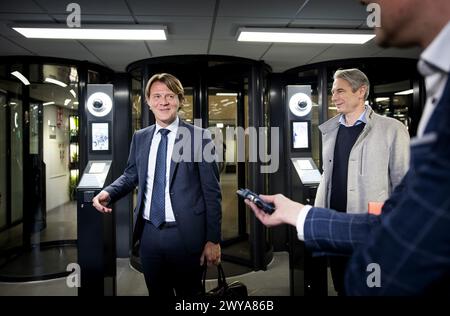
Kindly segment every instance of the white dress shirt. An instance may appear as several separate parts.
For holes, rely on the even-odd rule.
[[[422,52],[418,65],[418,69],[425,79],[427,98],[424,110],[421,117],[417,133],[417,138],[422,137],[426,126],[431,116],[443,93],[450,71],[450,44],[450,22],[449,22],[427,48]],[[296,227],[299,240],[304,241],[304,224],[307,216],[312,207],[311,205],[305,205],[300,212],[297,218]]]
[[[161,140],[161,135],[158,131],[164,127],[162,127],[156,123],[149,153],[147,178],[145,196],[145,204],[143,216],[145,219],[150,220],[150,214],[152,193],[154,178],[156,163],[157,152],[159,144]],[[167,148],[166,171],[165,200],[165,221],[170,222],[175,221],[175,219],[171,203],[169,191],[169,184],[171,159],[179,123],[179,118],[178,118],[168,126],[163,128],[171,131],[167,134],[168,139]]]
[[[418,70],[425,78],[425,83],[427,95],[427,100],[425,106],[418,128],[417,137],[422,137],[426,126],[431,116],[443,93],[447,78],[450,72],[450,21],[446,26],[433,41],[422,54],[418,66]]]

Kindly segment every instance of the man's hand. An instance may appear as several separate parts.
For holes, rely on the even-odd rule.
[[[265,226],[269,227],[276,226],[282,224],[288,224],[296,226],[297,218],[299,213],[304,205],[293,201],[287,198],[281,194],[275,195],[258,195],[262,200],[269,203],[273,203],[275,207],[275,212],[270,215],[266,213],[262,210],[258,208],[255,204],[247,199],[244,200],[247,205],[252,209],[256,216]]]
[[[109,205],[108,204],[110,200],[110,197],[108,192],[102,190],[99,194],[94,197],[92,201],[93,202],[93,206],[99,211],[103,213],[108,213],[112,212],[112,209],[105,206]]]
[[[219,243],[216,244],[212,242],[208,241],[205,245],[204,249],[200,258],[200,265],[203,265],[205,261],[205,257],[208,265],[209,266],[213,265],[211,264],[217,265],[220,263],[221,255],[221,248]]]

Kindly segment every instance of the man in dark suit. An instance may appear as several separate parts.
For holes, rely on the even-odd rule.
[[[112,212],[107,205],[121,198],[138,186],[133,243],[140,242],[140,257],[147,287],[150,295],[195,295],[201,292],[202,265],[206,262],[210,264],[219,264],[221,253],[220,245],[221,233],[221,195],[218,170],[215,158],[214,146],[208,131],[183,122],[178,117],[177,112],[184,99],[184,91],[180,81],[175,77],[165,72],[153,76],[148,82],[145,92],[146,100],[155,116],[156,124],[138,131],[134,134],[126,169],[122,175],[93,199],[93,205],[101,212]]]
[[[286,223],[296,226],[299,239],[304,240],[307,247],[315,253],[342,254],[353,254],[346,275],[346,294],[351,295],[391,295],[450,294],[450,79],[450,2],[446,0],[367,0],[361,2],[365,4],[373,1],[381,6],[381,27],[376,29],[376,40],[380,45],[400,47],[418,45],[425,49],[421,56],[418,67],[425,78],[428,97],[418,130],[416,138],[411,141],[411,161],[409,170],[383,207],[381,216],[365,214],[346,214],[323,208],[314,208],[294,202],[281,195],[261,196],[265,201],[275,203],[276,210],[270,217],[250,202],[246,201],[265,225],[272,226]],[[372,282],[371,277],[377,278],[378,282]]]

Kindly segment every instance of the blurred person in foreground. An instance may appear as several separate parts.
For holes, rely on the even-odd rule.
[[[381,8],[381,26],[376,29],[376,42],[383,47],[403,47],[420,46],[423,50],[417,68],[425,78],[427,98],[416,137],[411,142],[411,160],[408,172],[383,206],[381,215],[343,213],[293,202],[280,194],[269,196],[261,195],[262,199],[275,204],[276,210],[272,215],[265,214],[253,204],[246,200],[262,223],[269,227],[285,223],[296,226],[299,239],[304,241],[308,249],[317,253],[353,255],[346,270],[345,287],[347,295],[450,295],[450,79],[450,0],[366,0],[362,4],[377,3]],[[374,264],[379,267],[380,282],[370,283]]]

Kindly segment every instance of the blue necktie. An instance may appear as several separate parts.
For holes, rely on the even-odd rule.
[[[161,139],[158,147],[157,154],[155,169],[151,202],[150,220],[155,227],[158,227],[165,222],[165,198],[166,176],[166,168],[167,146],[167,136],[170,130],[164,129],[160,129]]]

